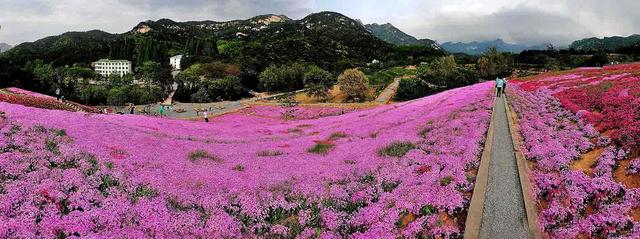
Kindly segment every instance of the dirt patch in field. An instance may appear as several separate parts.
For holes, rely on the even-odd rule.
[[[640,208],[634,208],[630,211],[629,216],[636,222],[640,222]]]
[[[614,173],[614,177],[615,181],[616,181],[623,184],[627,189],[636,188],[640,188],[640,175],[634,174],[630,174],[632,175],[627,174],[627,170],[630,163],[630,160],[621,160],[620,162],[619,160],[619,165],[616,169]]]
[[[339,86],[336,85],[329,91],[329,95],[327,100],[324,102],[329,103],[342,103],[346,101],[347,96],[341,91]],[[307,95],[306,91],[295,95],[295,100],[300,103],[305,104],[322,103],[321,99]]]
[[[578,160],[573,161],[571,167],[574,170],[579,170],[590,176],[594,175],[593,174],[593,166],[596,162],[598,157],[603,153],[604,149],[603,148],[599,148],[591,151],[587,153],[582,155],[580,159]]]

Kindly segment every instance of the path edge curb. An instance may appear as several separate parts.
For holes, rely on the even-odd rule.
[[[535,199],[532,193],[532,186],[529,177],[529,169],[526,163],[526,160],[520,148],[523,143],[519,128],[517,125],[517,118],[512,118],[512,116],[518,117],[511,109],[505,93],[504,95],[504,101],[508,122],[517,163],[518,171],[524,202],[526,212],[529,235],[530,238],[537,239],[542,238],[542,234],[539,226],[537,206]]]
[[[485,195],[488,182],[488,174],[491,158],[493,139],[493,134],[495,111],[497,102],[495,98],[493,98],[492,110],[489,125],[487,132],[483,151],[481,157],[477,175],[471,200],[465,223],[464,239],[474,239],[479,238],[484,207]]]

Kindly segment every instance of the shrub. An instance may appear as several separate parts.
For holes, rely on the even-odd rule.
[[[223,161],[214,155],[204,150],[195,150],[188,155],[189,160],[193,162],[198,161],[203,159],[218,162],[219,162]]]
[[[355,100],[365,100],[368,89],[368,79],[364,73],[356,69],[348,69],[343,72],[338,78],[338,83],[342,92],[344,92],[350,99]]]
[[[409,151],[416,148],[416,146],[410,142],[395,142],[390,145],[379,150],[378,153],[380,156],[401,157],[403,156]]]

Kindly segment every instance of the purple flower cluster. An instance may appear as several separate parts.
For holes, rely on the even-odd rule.
[[[599,134],[593,127],[577,115],[564,108],[552,94],[556,92],[543,87],[535,90],[524,90],[517,84],[513,84],[509,93],[510,101],[519,118],[519,123],[524,142],[522,150],[527,159],[534,162],[530,172],[534,191],[538,204],[540,225],[547,237],[554,238],[640,238],[640,224],[632,219],[631,212],[640,206],[640,190],[626,188],[614,179],[614,174],[619,162],[628,156],[629,152],[612,144],[608,138]],[[585,159],[588,152],[600,152],[593,165],[586,169],[575,166]]]
[[[640,158],[638,158],[630,160],[630,162],[629,166],[627,170],[627,173],[632,174],[640,174]]]
[[[41,109],[0,102],[0,130],[0,238],[105,237],[116,235],[127,238],[159,237],[165,238],[340,238],[457,237],[461,234],[490,117],[492,103],[491,82],[452,90],[418,100],[316,118],[283,120],[278,117],[263,117],[243,111],[214,118],[207,123],[129,115],[104,115]]]

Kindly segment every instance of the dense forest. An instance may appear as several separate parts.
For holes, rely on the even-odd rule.
[[[481,55],[451,54],[444,51],[434,42],[424,44],[416,39],[417,44],[393,44],[396,35],[402,38],[408,36],[390,25],[373,31],[358,21],[335,12],[320,12],[296,21],[280,15],[264,15],[245,20],[223,22],[205,21],[177,22],[167,19],[141,22],[128,32],[113,34],[96,30],[85,32],[70,32],[19,45],[0,55],[0,87],[16,86],[52,95],[57,88],[69,99],[88,104],[119,104],[131,103],[142,104],[156,102],[168,94],[174,81],[180,85],[176,98],[185,102],[199,102],[237,99],[247,96],[249,91],[283,92],[305,88],[304,75],[311,71],[321,76],[321,82],[335,82],[338,76],[347,69],[358,68],[364,71],[376,87],[382,87],[399,75],[389,74],[394,67],[419,66],[415,77],[402,81],[397,100],[405,100],[420,97],[444,90],[518,72],[564,69],[581,66],[601,66],[611,62],[635,61],[640,59],[640,45],[636,36],[624,38],[586,39],[574,42],[574,48],[560,50],[550,46],[544,50],[529,50],[518,53],[502,53],[493,48]],[[91,63],[103,58],[130,60],[133,66],[133,74],[125,77],[102,77],[92,72]],[[183,55],[182,72],[173,78],[170,71],[169,58],[176,55]],[[327,74],[331,75],[331,80],[324,79]]]

